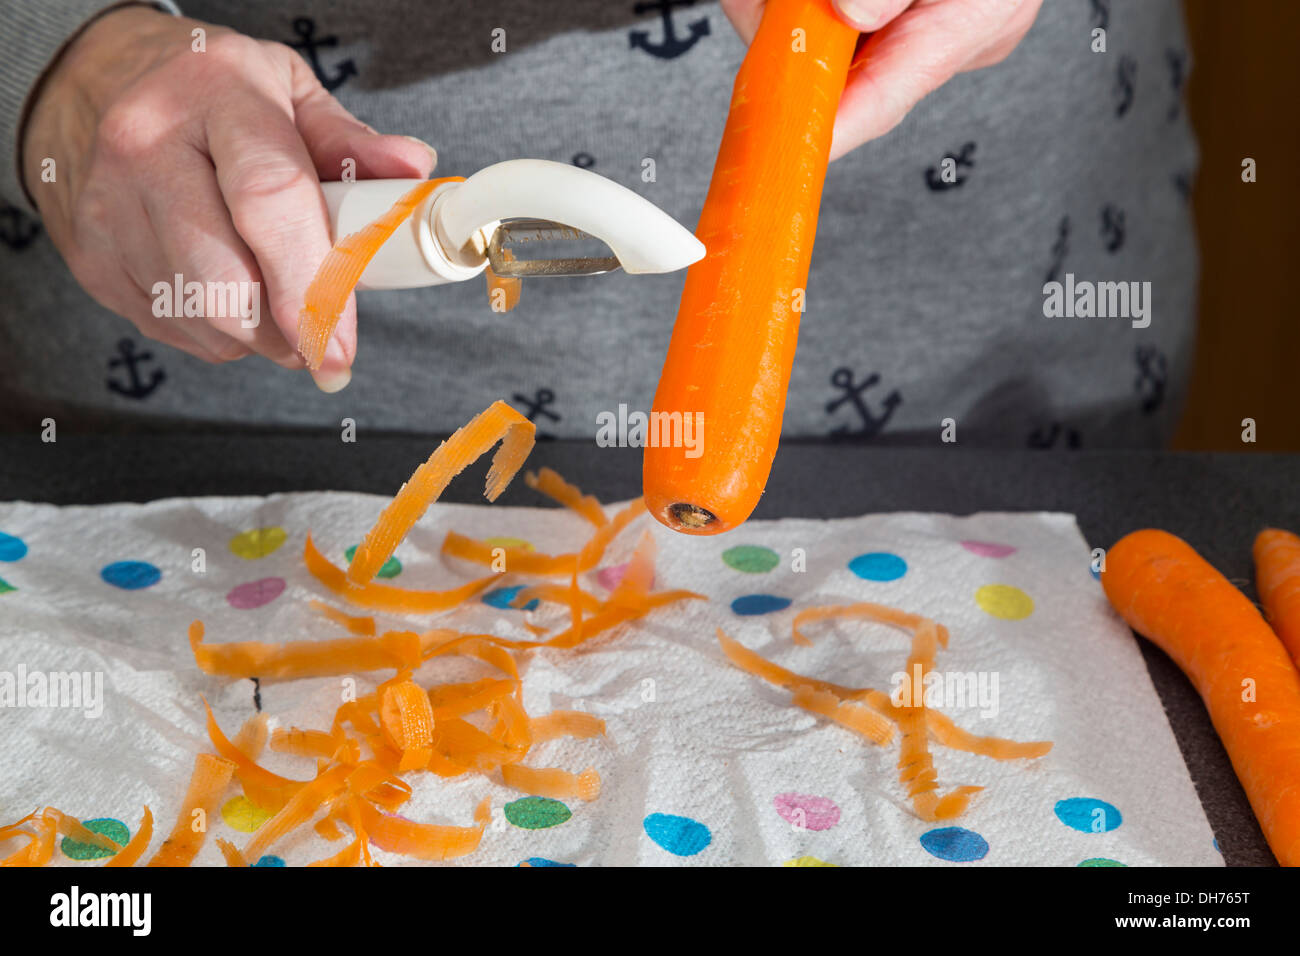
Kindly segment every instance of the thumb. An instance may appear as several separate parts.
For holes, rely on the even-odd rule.
[[[337,181],[345,169],[345,162],[351,161],[356,179],[403,178],[427,179],[436,165],[437,156],[433,147],[413,137],[380,134],[353,116],[321,85],[309,68],[295,54],[294,61],[293,96],[295,124],[322,181]]]

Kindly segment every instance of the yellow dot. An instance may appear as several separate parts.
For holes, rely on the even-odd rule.
[[[256,528],[243,532],[230,539],[229,548],[236,555],[247,560],[259,559],[271,554],[286,541],[286,532],[280,526],[271,527]]]
[[[253,833],[268,820],[273,814],[257,806],[243,796],[236,796],[227,801],[223,806],[221,812],[223,818],[228,825],[236,830],[247,833]]]
[[[838,864],[829,863],[821,860],[813,856],[802,856],[785,861],[783,866],[790,867],[837,867]]]
[[[512,537],[497,536],[484,539],[484,543],[491,547],[512,548],[522,549],[526,551],[531,551],[535,550],[533,545],[529,542],[523,539]]]
[[[975,594],[975,601],[980,608],[992,616],[1007,620],[1019,620],[1027,617],[1034,611],[1034,603],[1031,597],[1020,589],[1013,586],[998,584],[991,584],[980,587]]]

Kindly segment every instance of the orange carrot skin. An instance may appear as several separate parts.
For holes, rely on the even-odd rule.
[[[1131,533],[1108,550],[1101,578],[1108,599],[1127,623],[1166,652],[1180,667],[1199,691],[1269,844],[1281,865],[1300,865],[1300,676],[1278,639],[1249,600],[1184,541],[1165,532],[1149,529]],[[1253,681],[1254,699],[1249,698],[1247,681]]]
[[[1254,546],[1257,590],[1273,629],[1285,645],[1293,660],[1300,666],[1300,536],[1277,529],[1266,529],[1257,536]]]
[[[700,454],[685,447],[645,447],[643,483],[647,508],[666,526],[685,533],[716,534],[738,526],[750,516],[766,484],[778,444],[802,306],[795,299],[805,290],[836,112],[859,33],[835,16],[829,0],[768,0],[761,24],[737,75],[727,122],[696,234],[709,252],[689,268],[671,341],[653,405],[654,412],[704,417]],[[697,528],[679,519],[681,505],[705,510],[713,518]],[[802,31],[805,49],[796,51],[796,31]]]

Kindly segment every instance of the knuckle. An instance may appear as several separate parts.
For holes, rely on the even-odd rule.
[[[129,96],[111,105],[102,115],[96,133],[95,150],[111,157],[131,160],[144,155],[157,145],[159,134],[157,127],[158,112],[148,108],[146,103],[137,96]]]

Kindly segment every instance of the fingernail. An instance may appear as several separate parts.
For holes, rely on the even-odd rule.
[[[332,394],[342,390],[350,383],[351,377],[350,368],[344,368],[334,372],[315,371],[311,373],[315,383],[322,392]]]
[[[884,4],[876,0],[835,0],[835,4],[842,16],[859,29],[865,31],[874,30],[878,25],[883,13]]]
[[[409,136],[403,136],[410,141],[419,145],[428,151],[435,164],[437,160],[437,151],[432,145],[416,137],[407,135]]]

